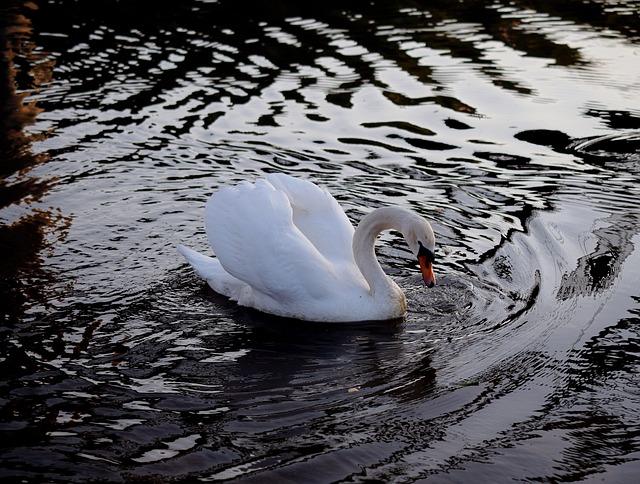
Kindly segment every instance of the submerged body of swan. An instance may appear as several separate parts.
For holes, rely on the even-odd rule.
[[[433,270],[435,237],[430,224],[414,212],[398,207],[379,208],[366,215],[355,230],[342,209],[331,195],[310,182],[281,174],[272,174],[254,184],[244,183],[215,192],[207,203],[205,213],[205,228],[216,258],[207,257],[183,246],[177,248],[197,272],[215,291],[249,307],[280,316],[312,321],[335,322],[396,319],[406,314],[407,301],[403,291],[382,269],[375,255],[374,244],[379,233],[390,228],[399,231],[420,263],[424,282],[429,287],[436,285]]]

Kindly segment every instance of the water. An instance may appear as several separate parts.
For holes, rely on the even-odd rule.
[[[632,482],[640,472],[640,270],[640,184],[640,38],[637,1],[534,2],[270,2],[255,7],[229,1],[133,2],[7,1],[1,6],[5,56],[2,62],[2,277],[0,478],[13,482],[371,482]],[[409,312],[403,321],[336,325],[300,324],[237,307],[207,289],[175,252],[177,242],[207,251],[202,219],[205,199],[217,188],[277,170],[312,180],[332,191],[354,223],[374,207],[393,204],[414,208],[432,221],[438,240],[436,289],[422,288],[415,264],[398,234],[384,233],[377,248],[382,263],[408,293]]]

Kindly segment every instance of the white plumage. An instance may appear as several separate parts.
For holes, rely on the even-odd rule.
[[[207,281],[213,290],[247,306],[272,314],[304,320],[332,322],[393,319],[405,315],[406,301],[403,292],[381,269],[374,252],[375,237],[383,230],[392,228],[402,232],[411,249],[419,258],[426,284],[433,287],[435,280],[431,267],[435,244],[433,232],[428,222],[411,211],[397,207],[379,208],[363,218],[356,232],[335,198],[312,183],[283,174],[272,174],[253,183],[242,182],[214,193],[205,206],[205,229],[216,258],[207,257],[183,246],[177,246],[180,252],[192,266],[198,275]]]

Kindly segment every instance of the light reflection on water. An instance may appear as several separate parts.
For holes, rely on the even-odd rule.
[[[317,6],[282,2],[248,11],[231,3],[190,1],[168,7],[144,2],[113,3],[98,17],[72,2],[57,0],[30,10],[10,1],[1,35],[15,43],[6,76],[18,89],[2,96],[6,106],[29,106],[3,125],[2,143],[11,155],[3,166],[2,239],[13,262],[2,267],[7,303],[0,363],[4,377],[0,396],[2,445],[0,477],[53,482],[208,480],[371,480],[410,482],[431,478],[439,482],[608,479],[621,480],[638,472],[638,240],[638,29],[631,17],[637,2],[535,2],[531,3],[433,2],[428,6],[350,2]],[[395,204],[410,207],[431,219],[438,238],[438,288],[425,291],[407,249],[396,234],[384,234],[377,249],[382,262],[407,292],[410,312],[403,321],[338,325],[298,324],[239,308],[209,291],[181,261],[174,248],[180,242],[205,250],[202,207],[213,189],[273,171],[285,171],[318,182],[334,194],[354,222],[374,207]],[[30,240],[30,251],[16,252],[17,240]]]

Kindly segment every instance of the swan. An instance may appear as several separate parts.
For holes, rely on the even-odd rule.
[[[405,315],[407,304],[403,291],[382,269],[376,257],[374,246],[378,233],[391,228],[402,233],[408,245],[419,261],[424,281],[429,288],[437,283],[432,268],[435,250],[435,235],[428,221],[408,209],[397,207],[378,208],[364,216],[355,230],[337,201],[326,191],[311,182],[276,172],[252,183],[243,181],[234,186],[224,188],[212,194],[205,206],[205,230],[216,258],[208,257],[182,245],[176,247],[200,277],[207,281],[213,290],[234,300],[240,305],[254,308],[266,313],[301,320],[323,322],[341,322],[396,319]]]

